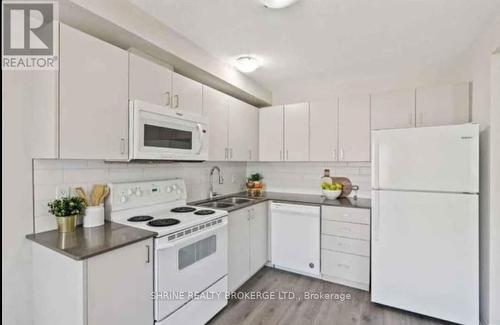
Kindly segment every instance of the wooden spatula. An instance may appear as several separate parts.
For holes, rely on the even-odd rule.
[[[78,197],[82,198],[87,206],[89,205],[89,200],[85,192],[82,187],[78,187],[76,188],[75,189],[75,193],[76,193]]]
[[[95,206],[99,205],[99,203],[105,191],[105,185],[97,184],[95,186],[94,184],[91,194],[91,202],[93,206]]]
[[[104,186],[104,191],[101,197],[100,196],[99,205],[100,205],[104,203],[105,198],[109,195],[110,191],[109,187],[108,186]]]

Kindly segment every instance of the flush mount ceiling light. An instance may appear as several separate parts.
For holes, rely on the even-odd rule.
[[[257,69],[260,65],[260,61],[256,58],[252,56],[246,55],[245,56],[241,56],[236,59],[235,66],[239,71],[246,73],[251,72]]]
[[[299,0],[260,0],[260,1],[265,7],[275,9],[279,9],[287,7],[293,4]]]

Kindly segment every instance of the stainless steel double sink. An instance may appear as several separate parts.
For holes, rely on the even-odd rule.
[[[241,197],[237,196],[233,196],[231,197],[215,198],[208,202],[197,204],[197,206],[218,209],[227,209],[235,207],[256,201],[256,199]]]

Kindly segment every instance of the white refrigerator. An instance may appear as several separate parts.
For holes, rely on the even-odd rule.
[[[479,158],[479,126],[475,124],[372,131],[372,225],[371,300],[378,303],[462,324],[479,324],[479,241],[478,230]]]

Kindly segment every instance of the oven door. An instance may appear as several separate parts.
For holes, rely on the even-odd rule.
[[[177,239],[169,241],[170,235],[158,238],[155,243],[155,291],[156,295],[155,304],[155,320],[160,321],[193,299],[196,294],[203,291],[222,278],[227,275],[227,218],[223,218],[220,222],[208,222],[200,227],[195,231],[191,230],[187,236],[184,231],[183,237],[175,236]]]
[[[131,159],[166,160],[190,160],[199,161],[208,159],[207,123],[206,118],[197,115],[179,112],[163,107],[139,101],[132,101],[131,104]]]

